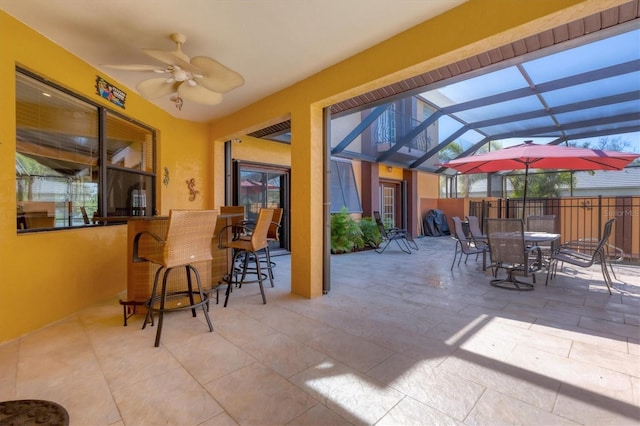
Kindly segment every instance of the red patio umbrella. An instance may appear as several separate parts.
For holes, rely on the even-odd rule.
[[[548,169],[582,171],[593,170],[621,170],[628,164],[640,156],[640,154],[612,151],[606,151],[595,149],[569,147],[557,145],[545,145],[535,144],[531,141],[526,141],[522,144],[494,151],[484,154],[455,159],[441,165],[445,167],[452,168],[464,174],[484,173],[525,169],[525,180],[523,202],[523,219],[524,219],[527,190],[527,178],[529,169]]]

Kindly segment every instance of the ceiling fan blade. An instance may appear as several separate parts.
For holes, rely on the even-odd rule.
[[[142,52],[155,59],[166,64],[171,65],[175,64],[176,59],[180,59],[188,62],[188,58],[181,58],[178,56],[176,56],[176,52],[172,51],[166,51],[157,49],[153,49],[143,48]],[[186,57],[183,53],[182,55]]]
[[[154,49],[142,49],[143,52],[149,56],[159,61],[168,65],[174,65],[178,66],[182,69],[193,74],[201,74],[202,72],[200,69],[193,65],[189,62],[189,58],[181,51],[166,51]]]
[[[186,81],[178,86],[178,93],[181,98],[200,104],[209,105],[215,105],[221,103],[223,98],[222,94],[208,89],[202,86],[197,84],[193,86],[189,85]]]
[[[158,72],[167,72],[167,69],[152,65],[114,65],[106,64],[102,66],[114,69],[132,71]]]
[[[211,58],[203,56],[198,56],[191,59],[191,64],[201,70],[202,77],[197,79],[198,83],[207,88],[214,91],[223,93],[231,90],[244,84],[244,78],[238,73],[228,68],[217,61]]]
[[[136,88],[144,98],[153,99],[157,98],[176,92],[176,85],[171,83],[167,83],[167,78],[162,77],[158,77],[145,80],[137,84]]]

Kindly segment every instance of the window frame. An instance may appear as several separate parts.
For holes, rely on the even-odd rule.
[[[109,213],[108,192],[109,182],[107,177],[110,172],[125,173],[130,177],[136,178],[140,181],[148,182],[150,186],[145,188],[147,193],[147,206],[144,216],[152,216],[156,210],[157,143],[157,131],[151,127],[127,116],[119,111],[109,108],[84,96],[62,86],[46,78],[20,66],[15,66],[16,85],[18,73],[37,82],[60,92],[97,110],[96,118],[98,151],[97,177],[97,209],[93,215],[100,217],[120,216]],[[150,134],[151,153],[150,166],[145,171],[145,166],[139,169],[113,164],[108,164],[107,141],[108,130],[107,123],[109,115],[137,127]],[[17,228],[17,234],[47,231],[55,231],[68,229],[90,227],[96,225],[90,217],[89,224],[79,224],[69,223],[65,226],[59,226],[38,228],[24,229]],[[18,120],[19,116],[15,115],[16,137],[19,129]],[[15,103],[18,104],[18,94],[16,90]],[[107,220],[106,224],[115,223]],[[14,152],[18,153],[17,145]],[[18,196],[16,192],[16,203]],[[18,221],[20,218],[17,213]],[[131,212],[128,216],[132,216]]]
[[[354,213],[359,214],[363,213],[362,204],[357,183],[355,178],[355,174],[352,161],[346,159],[331,157],[330,162],[330,177],[329,181],[330,189],[330,213],[339,213],[344,206],[348,213]],[[334,173],[333,166],[335,164],[336,173]]]

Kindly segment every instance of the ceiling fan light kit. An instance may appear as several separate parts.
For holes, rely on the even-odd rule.
[[[179,33],[174,33],[169,36],[176,45],[175,51],[166,51],[154,49],[141,49],[144,53],[167,66],[163,67],[144,65],[104,65],[111,68],[133,71],[152,72],[162,74],[169,74],[169,76],[156,77],[144,80],[137,84],[136,88],[143,97],[149,99],[155,99],[172,94],[170,99],[178,109],[182,108],[184,100],[204,105],[215,105],[221,103],[223,98],[222,94],[234,89],[244,84],[244,79],[240,74],[230,69],[213,59],[205,56],[197,56],[190,59],[181,49],[186,40],[186,36]]]

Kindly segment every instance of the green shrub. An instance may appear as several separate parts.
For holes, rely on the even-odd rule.
[[[363,235],[363,239],[366,244],[374,248],[378,248],[382,240],[381,234],[376,222],[373,218],[369,217],[364,217],[359,221],[359,226],[362,231]]]
[[[358,224],[347,212],[346,208],[344,206],[339,213],[335,213],[331,215],[331,251],[334,253],[344,253],[353,251],[356,248],[360,248],[364,247],[363,233]]]

